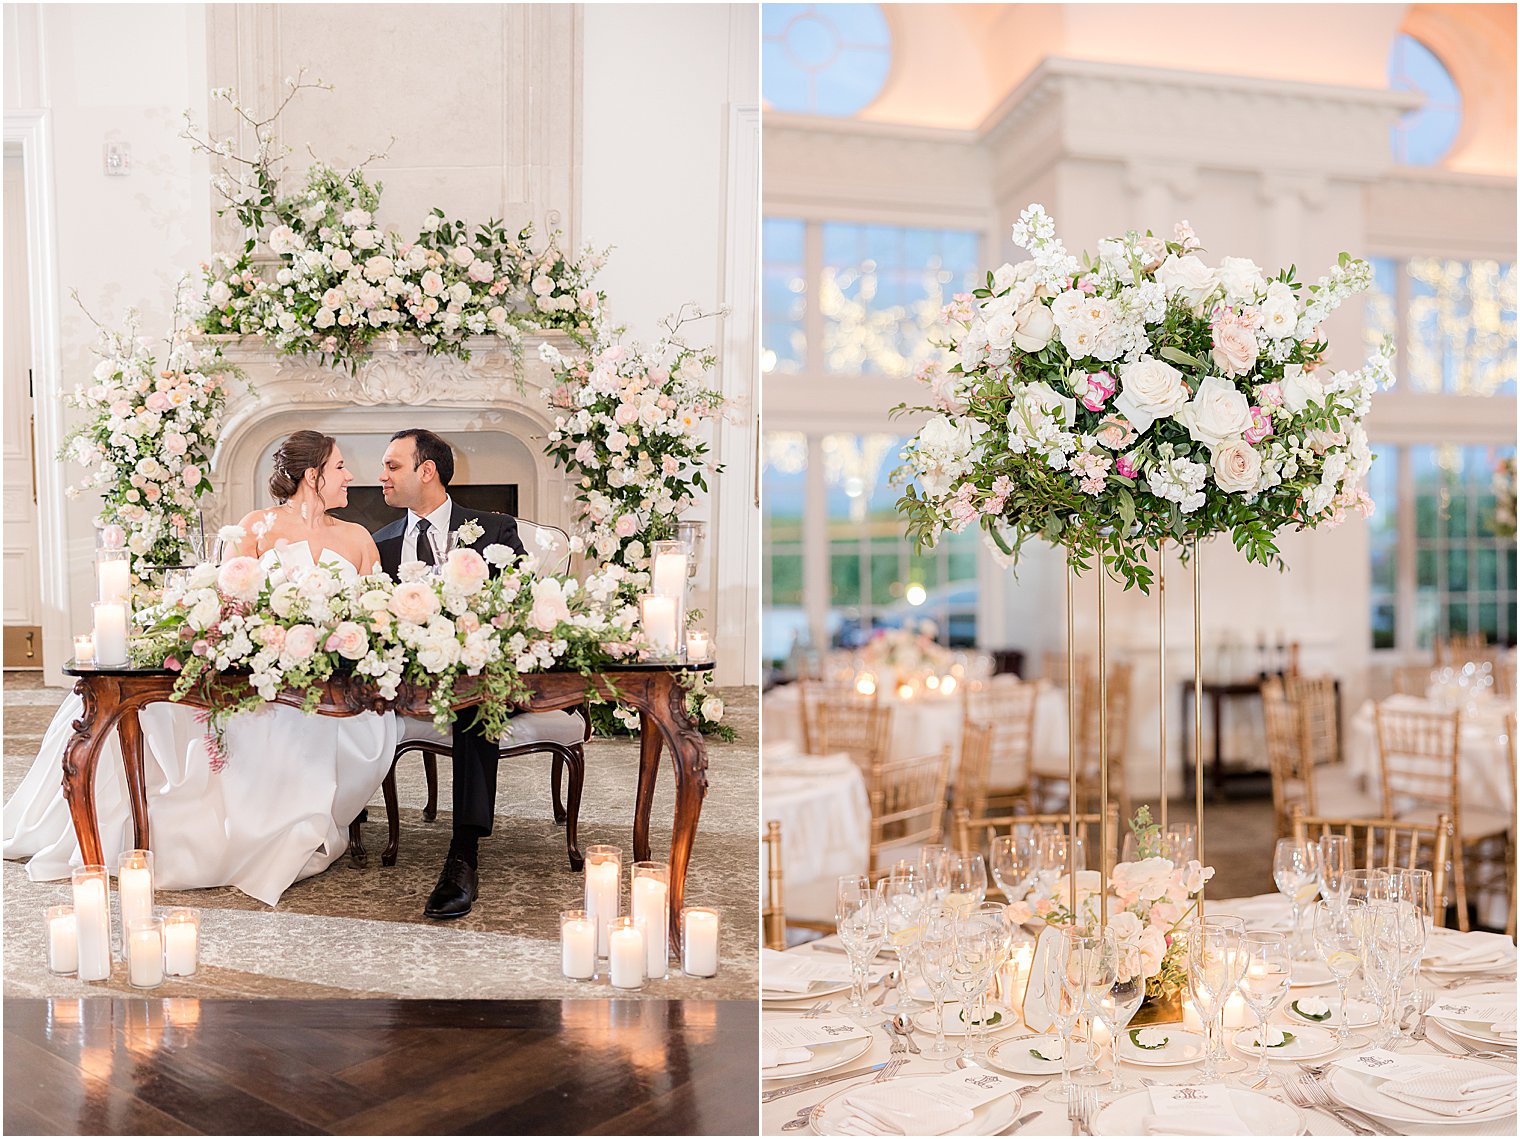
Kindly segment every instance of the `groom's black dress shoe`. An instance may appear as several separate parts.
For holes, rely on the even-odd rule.
[[[478,890],[477,869],[458,857],[450,857],[446,860],[438,881],[425,906],[424,915],[429,918],[446,919],[460,917],[470,912]]]

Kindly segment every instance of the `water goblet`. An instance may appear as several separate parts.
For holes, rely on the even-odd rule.
[[[989,868],[999,889],[1010,903],[1020,901],[1028,894],[1029,880],[1033,870],[1035,843],[1033,836],[1027,832],[996,836],[992,841],[989,851]]]
[[[1292,958],[1286,934],[1272,931],[1248,931],[1241,940],[1241,950],[1246,962],[1246,967],[1239,983],[1239,989],[1246,1003],[1258,1018],[1258,1062],[1254,1087],[1281,1087],[1281,1081],[1271,1076],[1268,1066],[1267,1049],[1271,1042],[1268,1026],[1268,1017],[1276,1011],[1287,997],[1291,983]]]
[[[949,886],[949,860],[951,852],[948,847],[941,844],[927,844],[921,847],[917,863],[918,872],[925,882],[928,903],[932,909],[939,910],[943,905]]]
[[[1244,1067],[1216,1057],[1215,1042],[1221,1034],[1215,1028],[1216,1017],[1221,1020],[1226,1000],[1235,989],[1244,970],[1244,956],[1241,949],[1242,933],[1235,927],[1195,921],[1187,930],[1188,974],[1194,1000],[1205,1027],[1208,1042],[1200,1078],[1201,1083],[1212,1083],[1226,1066],[1233,1068]]]
[[[956,1051],[947,1044],[944,1033],[944,1006],[954,959],[954,921],[941,914],[933,914],[926,920],[914,957],[919,972],[933,1000],[936,1016],[936,1041],[922,1049],[923,1056],[930,1059],[945,1059]]]
[[[949,990],[958,999],[966,1026],[959,1055],[952,1065],[969,1066],[975,1063],[976,1008],[981,997],[991,985],[1002,935],[983,921],[972,918],[954,921],[954,957],[949,976]]]
[[[1103,932],[1090,967],[1092,985],[1087,994],[1088,1009],[1110,1034],[1112,1071],[1106,1091],[1110,1100],[1136,1089],[1132,1082],[1121,1079],[1119,1040],[1145,997],[1145,982],[1137,948],[1124,946],[1111,927]]]
[[[1348,895],[1351,883],[1346,874],[1352,867],[1351,839],[1348,835],[1326,833],[1318,839],[1319,855],[1319,890],[1321,898],[1333,908],[1342,908]]]
[[[984,857],[979,853],[955,853],[950,855],[947,861],[948,888],[944,900],[946,911],[957,917],[968,916],[984,900],[987,886],[987,877]]]
[[[839,938],[848,955],[852,971],[852,996],[843,1012],[863,1022],[873,1014],[864,1001],[869,965],[884,940],[886,932],[885,906],[881,891],[874,887],[864,874],[839,877],[836,894],[836,924]]]
[[[1318,844],[1291,838],[1278,840],[1275,848],[1273,866],[1274,880],[1278,890],[1288,898],[1292,906],[1293,922],[1293,953],[1295,960],[1311,960],[1313,954],[1303,945],[1301,917],[1303,908],[1319,891]]]
[[[1338,1046],[1344,1050],[1366,1044],[1366,1038],[1352,1032],[1347,1022],[1347,985],[1361,963],[1360,924],[1364,918],[1365,900],[1347,898],[1339,909],[1325,902],[1317,903],[1313,908],[1311,920],[1315,944],[1331,972],[1337,986],[1339,1001],[1336,1036]]]
[[[1053,1023],[1062,1045],[1061,1082],[1047,1086],[1042,1093],[1044,1099],[1057,1103],[1069,1102],[1074,1088],[1071,1072],[1071,1052],[1073,1045],[1073,1030],[1083,1006],[1080,957],[1075,963],[1075,974],[1072,970],[1073,942],[1080,937],[1073,929],[1061,929],[1061,940],[1045,958],[1043,984],[1049,1000]],[[1085,1041],[1084,1048],[1091,1048]]]
[[[886,910],[887,938],[898,959],[900,982],[893,994],[894,999],[882,1009],[887,1015],[916,1012],[925,1007],[909,993],[910,964],[912,953],[921,933],[921,924],[927,901],[927,892],[923,880],[910,870],[913,864],[909,863],[909,871],[896,871],[881,883]]]

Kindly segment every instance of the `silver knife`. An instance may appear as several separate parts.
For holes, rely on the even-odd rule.
[[[1036,1111],[1020,1117],[1001,1131],[995,1134],[1000,1135],[1008,1135],[1016,1132],[1039,1116],[1043,1114],[1043,1111]]]
[[[784,1088],[767,1091],[762,1094],[762,1102],[767,1103],[780,1098],[837,1082],[875,1073],[887,1066],[887,1060],[869,1067],[855,1070],[847,1073],[827,1076]]]

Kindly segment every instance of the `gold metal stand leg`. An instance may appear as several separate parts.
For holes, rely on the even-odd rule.
[[[1076,574],[1074,568],[1068,563],[1066,602],[1067,629],[1066,634],[1068,713],[1068,763],[1069,819],[1068,871],[1070,888],[1070,909],[1075,924],[1077,917],[1077,896],[1076,892],[1077,870],[1075,863],[1077,840],[1077,722],[1080,712],[1076,703],[1075,672],[1075,600]]]
[[[1108,751],[1106,639],[1106,585],[1107,573],[1101,550],[1098,557],[1098,684],[1099,696],[1098,719],[1098,746],[1100,791],[1099,810],[1100,929],[1106,927],[1107,861]]]
[[[1163,837],[1166,832],[1168,817],[1168,791],[1167,720],[1166,709],[1168,697],[1166,679],[1167,653],[1166,645],[1165,542],[1159,549],[1159,565],[1157,578],[1159,650],[1158,687],[1159,728],[1160,824]]]
[[[1193,591],[1194,691],[1194,753],[1196,854],[1200,864],[1205,864],[1203,813],[1204,788],[1203,781],[1201,615],[1201,574],[1198,545],[1196,537],[1191,540]],[[1204,914],[1204,889],[1200,888],[1197,906],[1197,918],[1202,921]]]

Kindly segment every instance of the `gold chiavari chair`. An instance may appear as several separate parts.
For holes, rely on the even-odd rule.
[[[960,755],[951,789],[950,802],[951,809],[966,809],[975,815],[986,813],[988,799],[993,737],[996,731],[994,724],[974,722],[968,719],[963,721]]]
[[[1468,862],[1473,862],[1475,871],[1484,870],[1507,854],[1507,835],[1511,813],[1482,809],[1462,810],[1459,779],[1460,710],[1444,713],[1395,709],[1381,702],[1374,705],[1382,794],[1382,816],[1408,823],[1433,824],[1443,814],[1451,823],[1453,877],[1458,926],[1465,933],[1468,929]],[[1513,879],[1512,863],[1504,871]],[[1490,851],[1496,844],[1500,849],[1496,856]]]
[[[946,746],[936,754],[896,760],[879,760],[871,770],[867,785],[871,812],[869,873],[875,878],[885,866],[883,855],[891,850],[911,848],[938,843],[944,834],[945,801],[951,758],[950,748]]]
[[[1512,940],[1516,938],[1517,924],[1517,879],[1520,875],[1520,870],[1517,865],[1517,840],[1515,814],[1520,805],[1517,800],[1516,735],[1517,722],[1515,713],[1511,712],[1504,717],[1506,748],[1511,793],[1510,822],[1507,830],[1506,871],[1508,879],[1508,909],[1506,921],[1506,933]]]
[[[892,711],[890,707],[857,698],[823,703],[818,708],[809,753],[827,755],[845,752],[867,773],[888,754]]]
[[[1496,648],[1487,644],[1485,634],[1477,632],[1456,635],[1443,639],[1437,639],[1434,646],[1436,667],[1446,666],[1457,667],[1469,662],[1494,661]]]
[[[1290,810],[1297,803],[1309,814],[1323,813],[1349,817],[1375,816],[1380,808],[1373,798],[1357,786],[1344,763],[1330,761],[1329,756],[1340,752],[1334,714],[1334,681],[1329,678],[1268,678],[1261,685],[1264,722],[1278,838],[1291,834]]]
[[[850,683],[835,681],[808,680],[799,682],[798,686],[801,717],[803,751],[807,754],[828,754],[821,748],[820,731],[820,717],[823,709],[842,707],[877,707],[876,693],[862,694]]]
[[[1315,810],[1313,765],[1308,758],[1311,754],[1304,718],[1289,699],[1282,679],[1274,676],[1262,681],[1261,692],[1266,744],[1270,770],[1277,839],[1287,837],[1291,832],[1291,811],[1298,808],[1312,814]]]
[[[1028,800],[1035,738],[1037,704],[1041,689],[1041,684],[1023,682],[1014,677],[997,677],[986,685],[968,688],[964,697],[963,738],[974,723],[991,727],[986,788],[980,806],[963,802],[974,814],[984,813],[989,805],[1010,810]],[[1002,782],[993,784],[994,773],[1004,773]],[[1013,773],[1011,783],[1006,773]]]
[[[1436,924],[1445,925],[1447,870],[1451,854],[1451,822],[1443,813],[1431,824],[1415,823],[1392,818],[1330,818],[1306,814],[1301,806],[1294,806],[1291,818],[1292,836],[1300,842],[1313,841],[1326,834],[1344,835],[1350,840],[1351,856],[1355,866],[1365,869],[1424,869],[1432,872]]]
[[[769,820],[764,838],[768,892],[766,903],[762,910],[762,934],[766,948],[782,951],[788,947],[787,929],[799,929],[825,934],[833,933],[836,929],[832,923],[787,918],[785,904],[781,825],[779,821]]]
[[[1513,656],[1504,656],[1495,661],[1493,671],[1494,693],[1497,697],[1513,703],[1516,695],[1516,662]]]
[[[1316,765],[1339,763],[1342,757],[1340,739],[1336,678],[1328,675],[1306,676],[1298,675],[1285,678],[1284,685],[1287,697],[1300,711],[1306,729],[1310,762]]]
[[[1110,800],[1118,802],[1122,817],[1129,819],[1132,814],[1126,776],[1132,668],[1127,662],[1110,666],[1107,687],[1108,789]],[[1079,672],[1074,697],[1079,713],[1076,755],[1078,759],[1079,809],[1094,810],[1099,806],[1100,788],[1099,712],[1100,690],[1096,670],[1089,673]],[[1030,800],[1043,809],[1050,809],[1053,803],[1063,801],[1069,793],[1066,773],[1031,771]]]
[[[1058,827],[1065,833],[1071,821],[1068,813],[1011,814],[995,816],[974,816],[968,811],[961,809],[954,812],[954,846],[962,853],[989,853],[994,838],[1012,833],[1018,827]],[[1097,859],[1099,851],[1092,834],[1100,825],[1104,827],[1107,852],[1107,868],[1110,875],[1119,855],[1119,807],[1111,802],[1105,811],[1079,812],[1076,817],[1078,837],[1085,843],[1089,863]]]
[[[1427,695],[1431,681],[1431,667],[1424,665],[1396,666],[1393,673],[1393,689],[1395,694],[1415,696],[1423,698]]]

